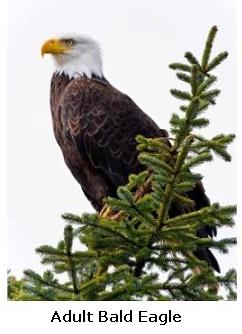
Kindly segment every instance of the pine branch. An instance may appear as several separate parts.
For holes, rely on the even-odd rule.
[[[212,48],[216,33],[217,33],[217,27],[215,26],[213,26],[210,31],[207,39],[204,51],[202,58],[201,67],[204,72],[208,70],[207,68],[210,56],[212,49]]]

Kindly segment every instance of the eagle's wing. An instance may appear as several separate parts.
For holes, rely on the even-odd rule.
[[[68,85],[62,100],[64,130],[72,136],[81,155],[86,156],[93,167],[97,169],[104,174],[116,190],[118,186],[126,183],[129,174],[138,172],[140,168],[137,158],[136,142],[135,138],[137,134],[141,134],[147,137],[161,137],[161,131],[155,123],[143,112],[139,108],[129,97],[115,89],[110,85],[97,80],[81,79],[76,79]]]

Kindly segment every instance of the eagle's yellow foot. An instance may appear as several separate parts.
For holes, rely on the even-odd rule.
[[[108,217],[112,216],[113,213],[109,206],[107,204],[105,205],[104,206],[100,212],[100,217],[105,218],[110,218]]]
[[[113,212],[110,207],[107,206],[109,205],[104,205],[104,206],[101,211],[100,213],[100,217],[103,218],[114,220],[118,220],[122,218],[123,214],[124,214],[123,211]]]

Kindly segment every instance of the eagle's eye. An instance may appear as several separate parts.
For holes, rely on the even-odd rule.
[[[66,45],[69,46],[73,45],[73,41],[70,39],[71,40],[66,40]]]

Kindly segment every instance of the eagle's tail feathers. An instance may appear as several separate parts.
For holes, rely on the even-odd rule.
[[[220,267],[217,260],[211,251],[206,247],[201,247],[194,251],[194,255],[199,259],[207,262],[213,269],[219,273],[220,273]]]

